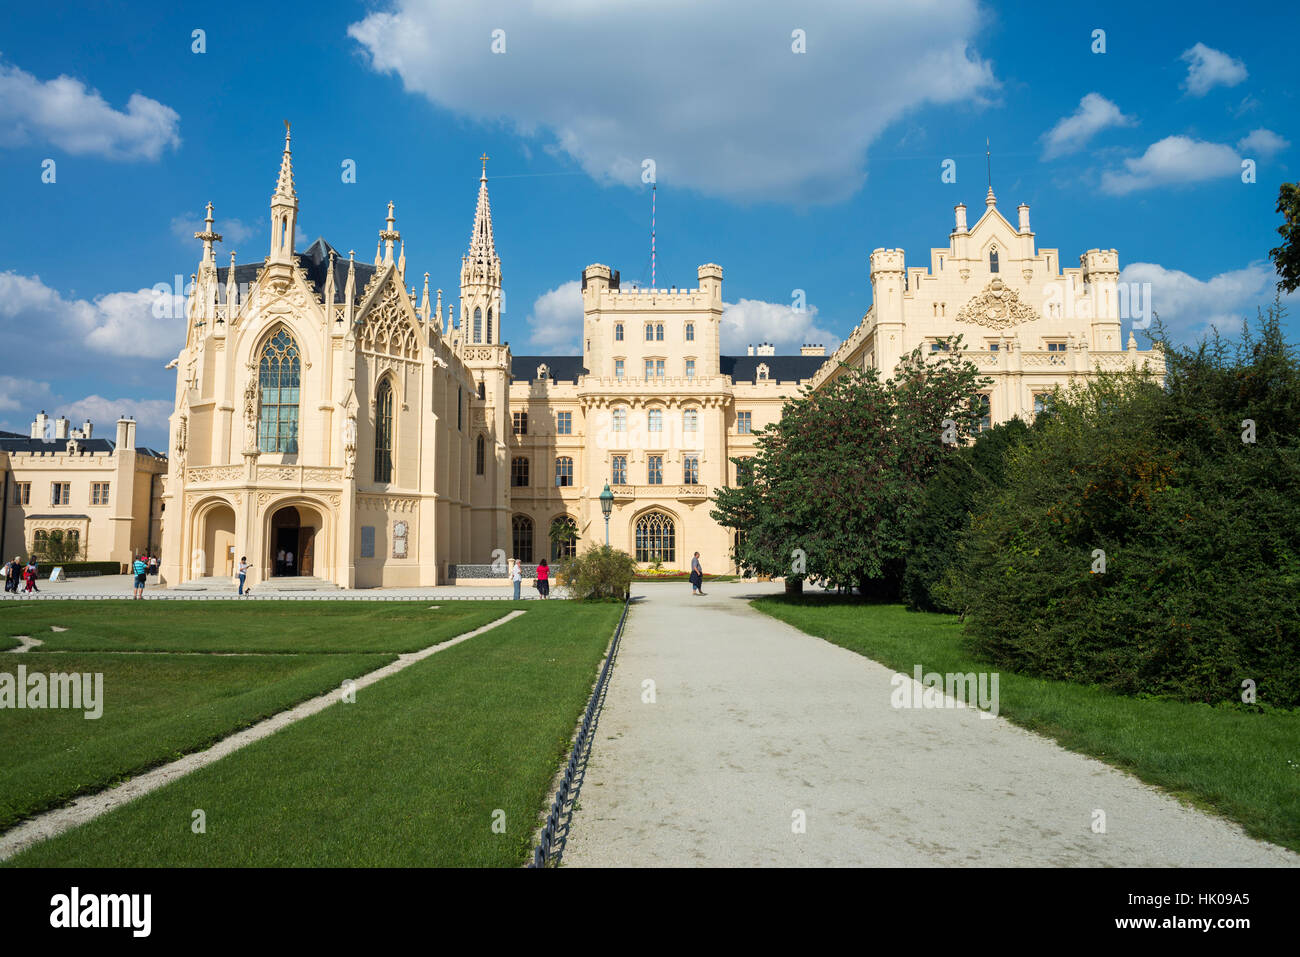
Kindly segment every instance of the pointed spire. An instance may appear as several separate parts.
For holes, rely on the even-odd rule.
[[[334,266],[335,253],[332,248],[329,253],[327,272],[325,283],[324,296],[328,322],[330,309],[334,303],[335,297]]]
[[[226,291],[227,319],[234,320],[237,295],[236,272],[236,254],[233,249],[230,254],[230,264],[227,278]]]
[[[429,278],[429,273],[424,273],[424,281],[420,311],[420,315],[422,320],[427,323],[430,318]]]
[[[398,262],[398,270],[399,274],[404,281],[406,265],[406,259],[404,249],[404,241],[402,241],[400,247],[400,254]]]
[[[483,171],[481,176],[474,224],[469,249],[470,260],[489,262],[496,258],[486,173],[486,162],[488,158],[485,153],[481,158],[483,165]]]
[[[383,242],[384,250],[383,264],[388,265],[393,263],[393,244],[400,239],[400,233],[395,230],[394,204],[391,200],[388,204],[388,213],[386,219],[386,229],[379,232],[379,238]],[[399,272],[403,270],[399,267]]]
[[[214,231],[213,204],[209,201],[206,207],[205,229],[201,232],[195,232],[194,237],[204,242],[203,258],[204,262],[215,262],[213,243],[222,241],[222,236]]]
[[[374,265],[377,268],[381,267],[383,262],[381,250],[382,248],[382,241],[377,239],[376,251]]]
[[[443,325],[442,298],[442,291],[439,287],[436,292],[436,303],[434,313],[434,318],[436,321],[441,334]]]
[[[275,196],[281,196],[289,199],[296,200],[296,193],[293,180],[290,141],[290,124],[286,119],[285,124],[286,129],[285,142],[280,170],[275,192]]]
[[[344,298],[345,313],[350,327],[354,312],[355,292],[356,283],[355,274],[355,255],[354,250],[349,250],[349,266],[345,285]]]

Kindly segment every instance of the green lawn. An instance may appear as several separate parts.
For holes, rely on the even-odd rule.
[[[1249,713],[1232,708],[1121,696],[1093,687],[1027,677],[989,666],[964,651],[958,620],[952,616],[914,612],[897,605],[874,605],[822,597],[795,599],[772,597],[755,600],[754,607],[789,624],[910,675],[918,663],[929,673],[999,671],[1000,715],[1019,725],[1051,737],[1070,750],[1092,755],[1239,823],[1253,836],[1300,851],[1300,712]]]
[[[84,710],[0,708],[0,831],[8,828],[22,818],[65,802],[79,794],[99,791],[122,779],[204,747],[239,729],[393,661],[395,655],[235,656],[73,653],[54,655],[5,655],[0,670],[16,676],[19,664],[29,673],[103,673],[102,716],[87,720]]]
[[[0,603],[0,636],[29,635],[45,642],[31,653],[61,650],[113,650],[259,652],[293,653],[372,652],[410,652],[484,625],[516,605],[494,601],[455,601],[383,602],[336,600],[300,601],[242,601],[232,599],[199,601],[42,601]],[[62,632],[52,632],[52,626],[69,629]]]
[[[531,837],[621,611],[621,604],[491,602],[498,611],[525,608],[524,616],[431,657],[358,692],[356,704],[338,704],[81,827],[29,849],[9,863],[19,866],[517,866],[529,859]],[[192,811],[206,812],[207,833],[191,833]],[[494,833],[492,825],[495,811],[504,811],[505,833]]]

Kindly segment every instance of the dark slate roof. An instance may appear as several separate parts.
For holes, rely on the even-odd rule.
[[[27,437],[24,434],[0,430],[0,439],[18,439]]]
[[[823,356],[783,355],[755,356],[730,356],[722,355],[720,359],[720,372],[731,377],[734,382],[756,382],[759,363],[764,363],[769,367],[769,380],[782,381],[801,381],[811,378],[827,359]]]
[[[536,379],[538,367],[543,364],[547,365],[552,379],[576,382],[579,376],[588,373],[583,364],[583,357],[579,355],[545,356],[535,356],[520,355],[512,357],[511,381],[532,381]]]
[[[66,451],[67,439],[57,439],[49,440],[33,439],[27,436],[17,436],[13,433],[0,433],[0,450],[12,453],[37,453],[60,454]],[[114,440],[102,438],[77,439],[81,451],[89,453],[112,453],[116,445]],[[147,447],[136,446],[137,453],[157,458],[166,458],[167,454]]]
[[[296,255],[297,262],[305,271],[315,294],[323,299],[327,274],[329,270],[329,252],[335,252],[334,268],[335,302],[342,302],[347,279],[349,261],[347,256],[340,254],[324,239],[318,237],[308,248]],[[355,286],[356,302],[360,304],[362,291],[378,269],[373,264],[355,261]],[[235,280],[237,285],[243,287],[251,285],[265,263],[235,264]],[[225,287],[229,266],[217,268],[219,286]]]

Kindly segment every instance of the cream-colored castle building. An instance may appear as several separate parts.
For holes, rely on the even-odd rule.
[[[731,571],[731,534],[708,516],[714,489],[737,481],[737,463],[754,453],[755,433],[778,418],[783,401],[804,386],[819,387],[847,365],[892,369],[905,352],[962,332],[967,352],[994,381],[988,392],[990,422],[1031,415],[1053,389],[1104,368],[1163,364],[1160,354],[1121,346],[1117,253],[1091,249],[1078,269],[1062,269],[1056,250],[1036,248],[1024,205],[1014,227],[1000,215],[990,189],[985,215],[970,229],[961,205],[947,247],[933,251],[930,268],[907,268],[902,251],[877,249],[871,256],[872,309],[831,358],[818,346],[780,357],[765,343],[736,356],[720,354],[723,269],[702,264],[692,288],[632,289],[607,265],[590,265],[582,273],[583,325],[581,356],[513,355],[502,315],[503,270],[495,245],[484,158],[468,252],[461,262],[458,304],[430,291],[428,272],[417,292],[390,202],[373,263],[360,262],[319,239],[301,252],[293,244],[298,210],[288,133],[271,202],[269,255],[252,263],[217,265],[211,206],[188,310],[188,339],[178,358],[163,530],[163,576],[169,583],[232,574],[243,556],[251,563],[250,584],[271,576],[315,576],[345,587],[427,585],[482,576],[484,566],[517,556],[529,564],[606,540],[647,563],[685,569],[698,550],[707,571]],[[615,499],[607,528],[598,499],[607,483]],[[551,534],[562,524],[577,532],[577,546]]]
[[[96,437],[90,420],[76,428],[62,415],[53,422],[43,410],[33,420],[29,435],[0,432],[0,469],[3,473],[3,509],[0,513],[0,553],[5,561],[19,555],[24,561],[34,555],[44,556],[53,539],[61,539],[81,561],[130,563],[137,554],[157,555],[161,544],[162,490],[168,462],[162,453],[136,444],[136,421],[124,417],[117,422],[115,439]]]

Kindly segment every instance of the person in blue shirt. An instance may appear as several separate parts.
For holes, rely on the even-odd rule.
[[[134,583],[134,599],[142,599],[146,581],[146,577],[148,570],[148,566],[141,556],[137,556],[133,563],[133,571],[135,576]]]

